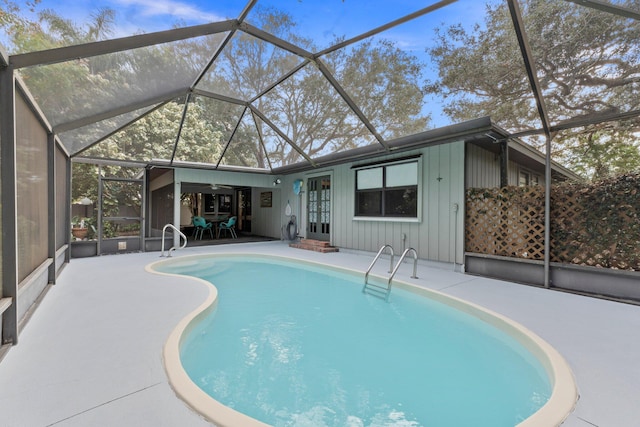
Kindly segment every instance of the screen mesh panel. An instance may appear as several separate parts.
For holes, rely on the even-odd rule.
[[[68,164],[70,161],[62,150],[56,144],[55,155],[55,199],[56,203],[55,207],[56,221],[56,242],[55,247],[58,249],[68,242],[69,237],[68,232],[67,216],[68,204],[68,188],[67,184],[70,179],[67,169]]]
[[[187,90],[217,49],[223,38],[223,33],[186,40],[168,43],[121,52],[57,64],[21,69],[20,73],[29,84],[30,89],[48,119],[54,127],[61,124],[112,110],[117,107],[129,105],[166,94],[170,94],[179,89]]]
[[[224,148],[231,136],[236,124],[240,119],[244,107],[202,96],[191,96],[185,119],[176,150],[175,161],[181,161],[203,163],[213,165],[217,164]]]
[[[49,213],[48,198],[48,168],[47,133],[18,92],[15,97],[16,103],[16,157],[17,193],[18,261],[18,282],[22,281],[48,258],[48,217]]]

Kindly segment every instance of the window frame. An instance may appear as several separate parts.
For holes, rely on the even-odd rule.
[[[541,185],[541,175],[534,172],[526,168],[520,167],[518,171],[518,187],[531,186],[536,186]],[[521,179],[524,175],[526,183],[522,184]]]
[[[422,197],[423,190],[422,175],[422,156],[414,156],[405,158],[393,160],[377,162],[365,165],[353,166],[354,174],[354,199],[353,221],[359,221],[398,222],[408,222],[417,223],[421,222],[423,198]],[[386,214],[385,209],[385,194],[394,191],[415,188],[416,198],[416,216],[391,216]],[[416,163],[416,184],[414,185],[391,187],[386,187],[387,173],[386,167],[411,163]],[[376,192],[380,193],[381,215],[358,215],[358,195],[364,192]],[[375,169],[382,168],[382,187],[371,188],[358,190],[358,172],[364,170]]]

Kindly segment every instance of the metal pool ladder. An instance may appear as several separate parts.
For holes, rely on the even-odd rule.
[[[406,249],[402,254],[398,262],[392,270],[394,257],[394,252],[392,246],[388,244],[381,247],[376,256],[365,273],[365,282],[362,291],[364,293],[370,293],[370,294],[384,299],[388,302],[392,286],[392,280],[406,256],[410,251],[412,254],[414,259],[413,274],[411,278],[417,279],[417,251],[413,248]],[[368,282],[368,276],[373,267],[387,247],[390,251],[391,256],[390,261],[389,273],[391,273],[387,281],[386,287]]]
[[[164,257],[165,237],[165,235],[167,228],[170,228],[177,232],[182,239],[184,239],[184,244],[183,244],[178,248],[182,249],[186,247],[187,243],[187,237],[177,228],[172,224],[168,223],[170,224],[166,224],[163,228],[162,235],[161,253],[160,257]],[[167,257],[171,257],[171,252],[177,249],[173,245],[168,251]]]

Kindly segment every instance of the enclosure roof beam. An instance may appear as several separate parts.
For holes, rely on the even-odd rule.
[[[215,167],[216,167],[216,170],[220,165],[232,140],[240,126],[242,121],[243,116],[245,115],[248,109],[248,106],[245,106],[245,107],[231,134],[228,139],[218,160]]]
[[[456,2],[458,0],[442,0],[431,5],[381,26],[349,39],[336,44],[318,53],[316,56],[319,56],[327,54],[339,49],[375,35],[402,24]]]
[[[577,117],[563,121],[550,127],[552,133],[558,132],[564,130],[582,127],[615,121],[622,121],[635,118],[640,116],[640,110],[634,110],[624,113],[611,113],[591,114],[587,116]],[[544,133],[544,129],[538,128],[514,133],[510,134],[510,137],[518,138],[526,136],[538,135]]]
[[[101,137],[95,141],[92,142],[71,154],[72,157],[78,156],[78,155],[99,143],[109,138],[127,127],[157,110],[172,100],[168,99],[145,112],[139,116],[134,118],[116,129]]]
[[[9,60],[15,69],[32,66],[53,64],[73,60],[113,53],[170,42],[203,36],[237,29],[239,24],[237,20],[228,20],[226,21],[218,22],[163,31],[94,42],[20,54],[10,56]]]
[[[314,59],[314,55],[310,52],[298,46],[264,31],[245,22],[239,25],[241,30],[259,39],[272,44],[278,47],[301,57],[309,59]]]
[[[237,20],[241,23],[244,21],[250,12],[257,3],[258,0],[250,0],[241,12]]]
[[[282,83],[298,71],[311,62],[309,59],[306,59],[297,66],[279,78],[278,80],[267,87],[260,93],[248,102],[252,103]]]
[[[376,139],[379,144],[383,146],[385,150],[389,150],[389,147],[380,134],[376,130],[367,117],[361,110],[337,81],[332,74],[318,58],[315,62],[321,72],[347,104],[351,110],[355,113],[360,120]]]
[[[62,123],[54,127],[53,129],[55,133],[61,133],[76,129],[95,123],[137,110],[146,107],[173,99],[188,92],[188,88],[182,88],[173,91],[149,98],[130,104],[116,108],[90,116],[84,117],[68,122]]]
[[[260,126],[258,126],[258,122],[256,114],[252,111],[251,110],[251,114],[258,136],[259,142],[264,154],[265,158],[267,161],[269,168],[270,171],[273,171],[273,167],[270,160],[268,152],[265,145],[264,140]]]
[[[283,132],[279,128],[279,127],[272,122],[253,105],[249,105],[249,107],[254,114],[256,115],[270,127],[296,151],[306,160],[315,167],[315,162],[295,143]]]
[[[564,0],[583,6],[613,14],[623,17],[632,19],[636,20],[640,20],[640,13],[631,9],[627,7],[615,5],[608,2],[603,1],[599,0]]]
[[[173,164],[178,145],[179,144],[184,125],[186,118],[191,97],[191,93],[192,92],[188,93],[185,101],[181,118],[179,125],[178,130],[173,149],[170,161],[170,164]]]
[[[193,88],[198,85],[203,78],[222,52],[226,46],[233,37],[236,31],[235,29],[230,31],[207,63],[200,71],[198,75],[191,86]]]
[[[534,62],[530,46],[524,27],[522,16],[516,0],[507,0],[519,46],[524,63],[530,86],[536,101],[537,110],[540,117],[545,134],[550,138],[550,124],[546,106]]]
[[[191,91],[196,95],[198,95],[237,105],[246,106],[249,104],[248,102],[235,98],[230,97],[205,90],[196,88]]]

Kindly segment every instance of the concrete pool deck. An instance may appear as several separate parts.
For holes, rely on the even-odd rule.
[[[203,302],[209,290],[195,281],[151,274],[145,271],[144,266],[159,259],[159,252],[74,259],[61,274],[21,333],[19,345],[11,349],[0,365],[0,426],[210,426],[177,398],[168,383],[162,363],[162,348],[171,331],[183,317]],[[396,277],[478,304],[515,320],[545,339],[563,355],[573,370],[580,395],[576,408],[563,425],[573,427],[637,425],[640,412],[637,401],[640,395],[640,342],[637,338],[640,327],[640,306],[625,304],[456,273],[450,265],[419,263],[417,280],[408,279],[413,265],[406,263]],[[264,253],[305,259],[365,271],[374,256],[370,253],[343,252],[324,254],[289,248],[285,243],[278,241],[183,249],[173,256],[209,253],[241,252]],[[382,259],[373,270],[383,276],[388,266]]]

